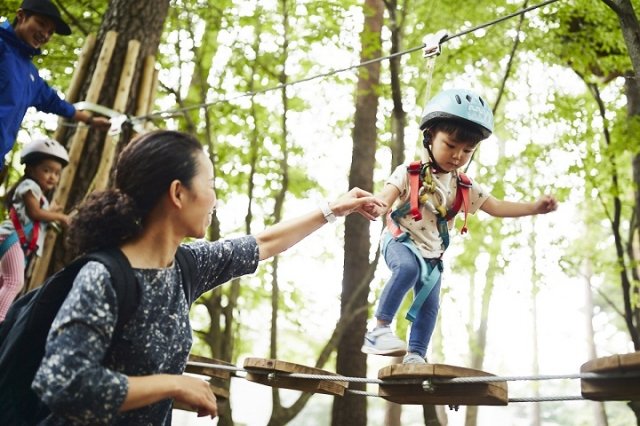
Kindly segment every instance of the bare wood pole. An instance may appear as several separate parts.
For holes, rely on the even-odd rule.
[[[60,183],[55,192],[53,201],[64,209],[66,206],[79,161],[81,156],[89,129],[85,126],[80,126],[74,135],[70,146],[69,155],[69,164],[63,171]],[[98,102],[99,95],[103,85],[116,42],[117,36],[117,32],[109,31],[106,35],[86,97],[86,101],[96,103]],[[38,286],[43,282],[46,277],[50,261],[57,238],[57,234],[49,229],[45,239],[42,256],[36,258],[33,273],[29,280],[28,287],[29,290]]]
[[[141,83],[137,99],[136,111],[135,112],[136,116],[141,116],[146,115],[149,113],[152,102],[149,101],[153,99],[152,89],[154,89],[155,77],[155,57],[150,55],[145,58]]]
[[[147,115],[152,112],[156,97],[156,95],[158,93],[159,77],[159,70],[156,68],[154,63],[153,75],[151,87],[147,101]],[[144,126],[145,130],[151,130],[154,126],[153,122],[149,120],[145,122]]]
[[[90,60],[95,48],[96,42],[96,34],[89,34],[86,39],[79,56],[75,71],[72,77],[72,79],[65,95],[66,100],[71,103],[76,102],[82,85],[86,78],[86,75],[90,64]],[[60,118],[58,121],[58,126],[53,138],[59,141],[63,133],[63,128],[62,124],[65,118]]]
[[[140,48],[140,42],[136,40],[129,41],[124,63],[121,74],[116,96],[113,107],[114,110],[121,113],[125,111],[129,97],[132,82],[135,72],[136,65]],[[109,176],[114,160],[118,140],[112,135],[107,135],[105,141],[98,170],[87,190],[86,196],[96,190],[102,190],[107,187],[109,180]]]

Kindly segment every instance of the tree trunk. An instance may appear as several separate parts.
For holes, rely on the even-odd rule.
[[[88,75],[92,76],[96,67],[99,53],[108,31],[114,31],[118,33],[117,41],[98,103],[111,108],[116,97],[118,85],[124,63],[128,45],[131,40],[141,41],[140,49],[131,86],[129,99],[124,113],[134,116],[142,74],[142,69],[146,57],[156,55],[164,24],[169,8],[170,0],[159,0],[151,2],[133,2],[125,0],[111,0],[105,14],[98,34],[96,46],[89,67]],[[105,133],[92,131],[89,135],[82,157],[75,174],[66,208],[67,212],[84,198],[101,160],[100,156],[104,142]],[[70,260],[61,238],[58,238],[48,268],[49,272],[58,269]],[[127,128],[121,133],[116,152],[116,156],[131,137],[133,132]],[[90,84],[89,78],[82,85],[78,99],[84,99]],[[63,143],[69,140],[71,135],[67,132],[63,137]]]
[[[586,343],[589,354],[589,358],[593,359],[597,358],[597,354],[594,336],[595,334],[593,324],[593,308],[594,310],[591,282],[593,274],[590,261],[587,258],[583,266],[585,305],[585,310],[584,315],[586,334]],[[593,426],[608,426],[608,421],[604,402],[593,402]]]
[[[633,72],[626,80],[627,109],[630,123],[635,123],[640,114],[640,26],[633,5],[630,0],[603,0],[618,16],[622,33],[628,50],[628,54],[632,64]],[[638,286],[630,286],[625,277],[622,277],[623,296],[625,300],[625,319],[636,351],[640,350],[640,310],[636,307],[631,310],[629,301],[638,296]],[[636,154],[633,158],[632,163],[635,186],[635,203],[634,210],[636,218],[640,217],[640,163],[640,154]],[[637,219],[635,233],[637,239],[640,232],[639,221]],[[631,131],[628,136],[637,138],[636,131]],[[636,261],[639,259],[631,259]]]
[[[360,69],[357,87],[355,116],[354,120],[352,161],[349,178],[349,187],[356,186],[369,191],[373,191],[373,175],[377,137],[376,118],[378,106],[377,86],[379,82],[380,63],[376,62]],[[357,214],[346,217],[345,229],[344,272],[341,301],[341,315],[347,315],[351,312],[345,312],[345,304],[357,290],[362,275],[369,265],[370,241],[369,222]],[[337,365],[337,373],[348,376],[366,377],[366,357],[360,350],[367,320],[367,293],[361,295],[354,307],[359,313],[348,325],[344,337],[338,342]],[[361,57],[362,61],[381,56],[381,32],[384,8],[381,0],[366,0],[364,7],[365,22],[361,38]],[[332,411],[332,426],[363,426],[367,425],[366,398],[356,395],[348,394],[343,397],[334,399]],[[353,389],[364,390],[364,384],[355,384]]]
[[[531,313],[532,331],[531,335],[532,343],[532,367],[531,374],[535,376],[540,375],[540,368],[538,355],[539,351],[538,326],[538,307],[537,303],[538,285],[539,274],[537,272],[537,267],[536,234],[532,231],[529,235],[528,243],[531,254],[531,259],[532,269],[530,274],[531,290],[531,297],[532,309]],[[540,402],[533,402],[531,406],[531,426],[540,426],[542,415]],[[534,398],[540,396],[540,386],[538,381],[534,381],[532,384]],[[531,217],[532,229],[535,230],[536,216]],[[533,182],[530,183],[532,187]]]

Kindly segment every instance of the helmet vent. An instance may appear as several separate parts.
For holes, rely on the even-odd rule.
[[[462,103],[461,100],[460,96],[456,94],[455,97],[456,100],[458,104],[461,104]]]
[[[466,100],[470,103],[471,103],[472,99],[470,95],[468,93],[466,96]]]
[[[482,105],[484,106],[485,104],[484,99],[483,101],[482,97],[478,97],[479,100]]]

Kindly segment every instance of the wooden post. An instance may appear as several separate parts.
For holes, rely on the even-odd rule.
[[[121,113],[125,111],[131,88],[131,84],[135,73],[135,69],[140,48],[140,42],[136,40],[131,40],[128,44],[127,52],[121,74],[116,97],[113,107],[114,110]],[[113,164],[117,144],[117,140],[111,135],[107,135],[103,148],[100,165],[92,182],[89,186],[87,191],[87,195],[96,190],[102,190],[106,188],[109,180],[109,174]]]
[[[143,76],[143,83],[141,86],[138,98],[138,103],[136,112],[136,116],[142,116],[147,115],[151,112],[155,99],[155,94],[157,93],[158,79],[158,71],[155,67],[155,58],[152,56],[148,56],[145,61]],[[146,131],[151,128],[150,121],[145,121],[143,126]]]
[[[136,116],[140,116],[148,114],[150,107],[149,101],[152,97],[152,92],[155,75],[155,59],[152,55],[145,58],[139,93],[137,99],[136,111],[135,112]]]
[[[65,95],[67,101],[73,103],[77,101],[78,94],[86,76],[90,62],[90,59],[94,51],[96,43],[96,34],[89,34],[86,39],[80,54],[78,58],[78,62],[69,87]],[[58,127],[53,138],[59,141],[62,134],[64,118],[60,118],[58,121]]]
[[[60,183],[56,190],[53,201],[64,209],[66,206],[79,161],[82,153],[88,132],[88,127],[84,126],[80,126],[74,135],[70,146],[69,155],[69,164],[63,171]],[[95,70],[86,97],[86,101],[90,102],[97,103],[109,65],[116,42],[117,36],[117,32],[109,31],[106,35]],[[28,287],[29,290],[41,284],[45,279],[53,251],[57,238],[57,234],[53,231],[49,229],[45,239],[42,256],[35,259],[34,271],[29,280]]]
[[[148,104],[148,114],[152,112],[153,106],[155,102],[159,80],[159,69],[154,69],[153,81],[151,91],[149,95]],[[145,129],[151,129],[155,126],[152,121],[148,120],[144,125]]]

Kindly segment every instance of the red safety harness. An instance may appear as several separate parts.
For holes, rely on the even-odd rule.
[[[472,182],[467,175],[462,172],[458,172],[457,177],[457,185],[456,196],[453,205],[447,212],[445,216],[440,218],[446,222],[454,218],[461,209],[464,211],[464,222],[460,232],[464,234],[468,231],[467,226],[467,217],[469,205],[469,189],[472,185]],[[421,181],[423,178],[422,171],[425,165],[419,161],[414,161],[407,166],[407,171],[409,174],[409,181],[410,191],[408,207],[408,212],[415,221],[422,220],[422,215],[420,211],[419,192],[421,185]],[[387,218],[387,225],[393,237],[397,238],[404,233],[398,225],[390,211]]]
[[[39,234],[40,226],[40,221],[32,221],[33,225],[31,231],[30,239],[27,241],[27,236],[25,230],[22,225],[18,217],[16,209],[12,206],[9,212],[10,218],[18,237],[20,244],[22,248],[25,253],[25,256],[29,256],[37,247],[37,243]]]

